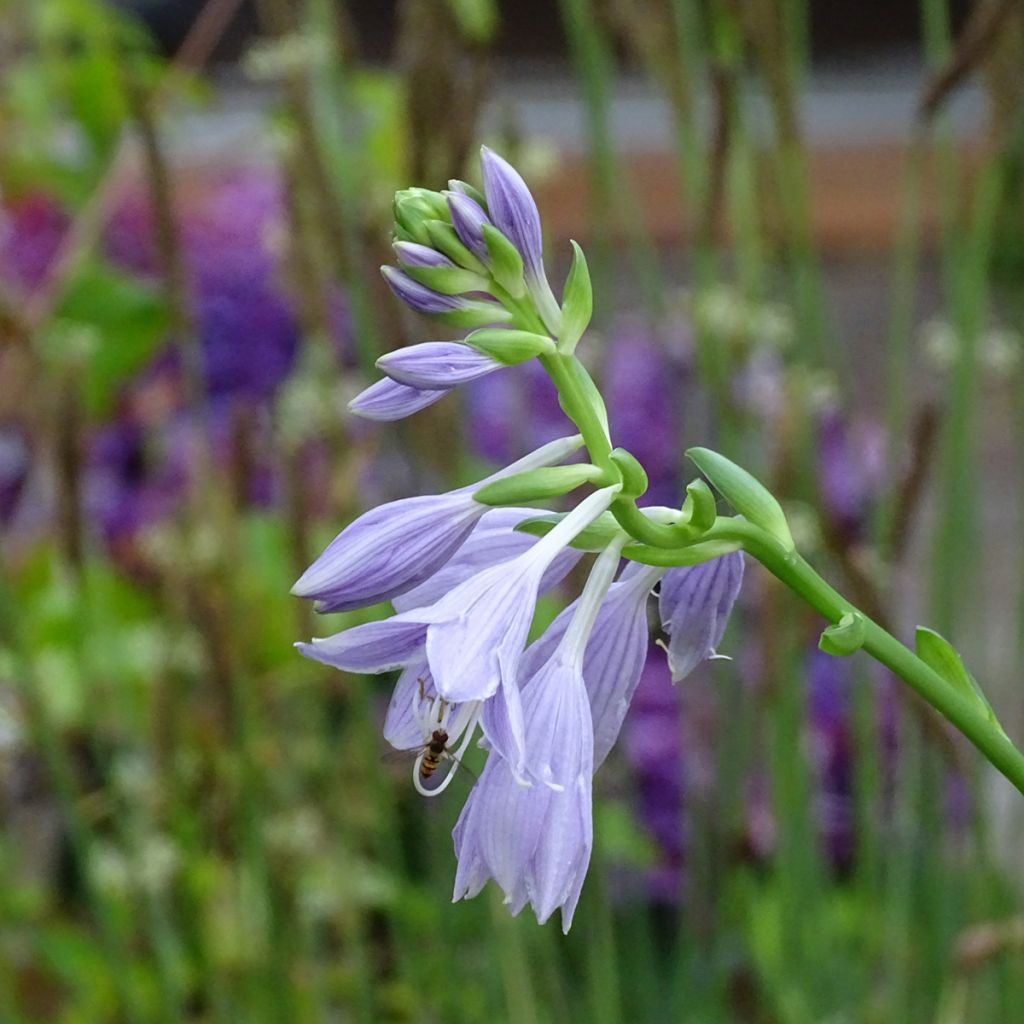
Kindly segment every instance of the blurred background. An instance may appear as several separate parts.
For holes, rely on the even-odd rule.
[[[925,621],[961,648],[1013,739],[1024,741],[1024,370],[1024,4],[1011,0],[846,3],[842,0],[260,0],[6,1],[0,21],[0,1022],[533,1022],[814,1024],[1011,1022],[1024,1002],[1023,804],[942,721],[864,658],[831,659],[815,649],[822,624],[753,564],[723,649],[730,653],[673,690],[660,651],[653,651],[618,748],[596,778],[596,852],[572,934],[507,915],[494,891],[452,907],[451,828],[472,779],[427,802],[410,788],[407,768],[381,763],[388,679],[348,677],[297,657],[290,644],[387,610],[316,619],[287,590],[344,523],[374,503],[466,483],[566,429],[547,380],[526,366],[485,380],[399,425],[359,423],[345,409],[385,350],[442,335],[398,306],[376,271],[389,258],[390,200],[395,188],[478,179],[477,146],[486,141],[516,163],[535,190],[546,227],[553,282],[563,279],[570,236],[587,248],[595,284],[595,323],[580,349],[606,391],[616,439],[648,467],[653,503],[682,500],[687,445],[711,444],[754,471],[784,499],[803,553],[851,598],[906,640]],[[569,588],[540,608],[545,621],[566,601]]]

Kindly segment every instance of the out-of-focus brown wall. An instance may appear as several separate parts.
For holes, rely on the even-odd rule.
[[[915,45],[920,36],[920,9],[918,0],[810,0],[812,47],[815,59],[854,58]],[[565,53],[565,40],[561,28],[558,4],[552,0],[499,0],[502,28],[497,50],[504,56],[528,58],[553,58]],[[346,5],[359,37],[361,52],[370,59],[387,60],[391,55],[395,33],[397,0],[348,0]],[[175,51],[205,0],[116,0],[116,7],[134,10],[147,22],[167,54]],[[217,56],[222,62],[236,59],[257,26],[255,4],[247,0],[221,44]],[[961,23],[970,6],[969,0],[953,0],[951,7],[955,24]],[[439,3],[443,0],[420,0],[424,3]]]

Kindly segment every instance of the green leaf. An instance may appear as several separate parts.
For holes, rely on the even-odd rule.
[[[554,343],[550,337],[525,331],[496,328],[483,328],[472,333],[465,338],[465,342],[479,351],[507,365],[515,365],[543,353],[548,353],[554,351]]]
[[[165,337],[168,326],[167,310],[161,294],[155,286],[97,261],[86,265],[73,281],[58,308],[53,323],[41,340],[44,356],[65,364],[77,361],[81,366],[81,392],[87,412],[95,416],[107,413],[125,382],[147,363]]]
[[[980,686],[965,665],[959,653],[941,634],[927,627],[919,626],[916,631],[915,640],[915,651],[918,657],[950,684],[963,696],[981,707],[989,721],[1003,732],[1002,728]]]
[[[855,611],[843,613],[838,623],[831,625],[823,631],[819,641],[819,649],[833,656],[847,656],[862,648],[866,635],[866,625],[863,615]]]
[[[592,287],[586,259],[581,248],[576,242],[571,241],[575,256],[563,290],[562,325],[559,341],[559,348],[566,352],[572,352],[590,323],[593,307]]]
[[[691,448],[686,453],[719,492],[749,521],[770,533],[791,552],[796,548],[784,513],[777,499],[749,472],[718,453],[705,448]]]
[[[588,482],[594,482],[602,477],[601,469],[589,464],[546,467],[526,471],[502,478],[485,485],[473,494],[473,499],[485,505],[506,506],[561,496]]]

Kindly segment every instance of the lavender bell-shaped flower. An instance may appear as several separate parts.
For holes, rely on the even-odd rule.
[[[547,280],[543,262],[543,244],[540,218],[536,203],[521,175],[508,162],[487,147],[481,147],[481,162],[489,216],[496,227],[511,241],[522,257],[526,285],[548,329],[557,335],[561,322],[561,312]]]
[[[742,583],[744,563],[742,552],[733,552],[694,566],[669,569],[662,579],[659,598],[659,613],[663,627],[668,634],[667,654],[673,682],[678,682],[686,676],[702,661],[715,656]]]
[[[543,575],[561,550],[580,532],[607,509],[618,488],[609,487],[595,492],[582,501],[549,533],[519,557],[485,570],[456,587],[433,606],[403,614],[428,624],[426,643],[427,657],[438,693],[449,701],[488,700],[481,722],[487,739],[510,763],[515,775],[523,777],[529,770],[519,695],[519,662],[523,654]]]
[[[595,624],[585,651],[582,669],[593,721],[595,770],[601,765],[616,742],[644,666],[649,646],[648,599],[654,586],[666,570],[629,562],[616,582],[612,583],[598,611]],[[529,677],[547,661],[564,636],[580,603],[578,599],[562,611],[540,637],[527,650],[522,663],[523,676]]]
[[[590,860],[593,837],[592,808],[592,778],[594,767],[594,740],[590,706],[584,678],[584,653],[600,607],[619,560],[619,549],[613,546],[598,559],[571,620],[554,649],[523,688],[523,715],[536,775],[542,784],[524,788],[501,753],[492,750],[479,783],[473,789],[453,833],[458,864],[453,899],[476,896],[491,877],[499,884],[513,915],[530,902],[541,924],[560,906],[563,930],[568,932]]]
[[[465,541],[488,508],[471,497],[480,485],[514,473],[560,463],[579,447],[579,438],[575,436],[552,442],[492,476],[484,482],[441,495],[421,496],[397,500],[367,511],[346,527],[293,586],[292,594],[317,601],[319,611],[330,612],[348,610],[396,597],[424,582],[440,568]]]

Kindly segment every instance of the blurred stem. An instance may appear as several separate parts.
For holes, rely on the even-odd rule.
[[[577,74],[583,87],[588,127],[592,200],[597,228],[598,257],[594,270],[595,294],[614,295],[611,285],[618,275],[614,238],[609,229],[613,228],[625,237],[633,284],[641,290],[647,308],[656,313],[661,311],[663,290],[659,261],[647,227],[644,212],[634,200],[635,191],[626,186],[622,170],[617,164],[611,126],[612,90],[614,83],[613,57],[592,0],[559,0]]]

